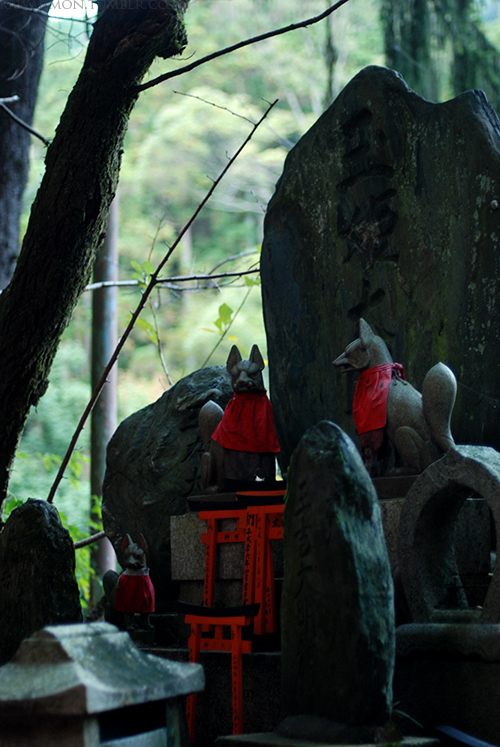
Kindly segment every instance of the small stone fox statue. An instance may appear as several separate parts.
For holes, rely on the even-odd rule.
[[[353,415],[361,443],[361,448],[366,468],[370,471],[373,455],[382,445],[386,434],[407,466],[397,469],[399,473],[415,474],[421,472],[444,453],[451,451],[455,445],[450,428],[450,421],[456,395],[456,380],[452,371],[441,362],[432,367],[425,376],[421,394],[404,379],[403,366],[394,362],[383,339],[376,335],[364,319],[359,320],[359,338],[349,344],[344,351],[333,363],[341,372],[360,371],[353,402]]]
[[[122,544],[122,549],[125,559],[124,570],[120,575],[111,569],[105,573],[103,579],[104,592],[107,600],[105,617],[108,621],[128,630],[134,630],[133,618],[134,614],[140,614],[141,624],[141,629],[147,629],[151,627],[148,621],[148,615],[155,610],[155,591],[149,575],[149,569],[146,564],[147,543],[141,533],[138,544],[134,543],[130,535],[126,534]]]
[[[237,347],[233,345],[228,357],[226,367],[231,376],[234,394],[224,411],[218,404],[210,400],[200,409],[199,424],[205,450],[201,463],[201,487],[205,494],[223,492],[227,487],[226,480],[237,480],[254,481],[258,479],[274,480],[276,475],[275,456],[280,451],[275,432],[272,407],[265,390],[262,375],[265,365],[257,344],[253,345],[249,359],[243,360]]]

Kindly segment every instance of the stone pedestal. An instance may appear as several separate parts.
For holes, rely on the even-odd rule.
[[[490,536],[488,515],[490,510],[498,538],[500,530],[500,454],[492,448],[475,446],[459,446],[430,466],[417,479],[407,495],[401,514],[399,533],[399,569],[414,623],[400,626],[396,632],[396,662],[393,686],[398,707],[425,726],[449,725],[480,739],[497,744],[500,730],[500,576],[495,565],[482,605],[476,605],[473,597],[477,589],[468,590],[463,569],[467,566],[471,575],[488,579]]]
[[[396,632],[396,665],[393,683],[394,697],[399,709],[407,713],[425,726],[449,725],[475,737],[497,745],[500,733],[500,624],[442,624],[412,624],[400,626]]]
[[[215,747],[318,747],[318,743],[314,742],[282,737],[272,731],[271,733],[260,733],[221,737],[216,740]],[[440,744],[438,739],[413,737],[406,737],[396,743],[402,747],[436,747]],[[380,747],[380,744],[357,744],[356,747]],[[326,743],[322,743],[320,747],[328,747]],[[332,747],[339,747],[339,745],[332,745]],[[342,747],[349,747],[347,744]]]

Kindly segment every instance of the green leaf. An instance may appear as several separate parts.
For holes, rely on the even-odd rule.
[[[256,278],[249,276],[245,276],[244,279],[245,283],[247,287],[258,286],[262,285],[261,284],[260,275]]]
[[[148,260],[146,260],[143,264],[142,268],[144,272],[146,275],[150,275],[154,273],[155,269],[154,265]]]
[[[219,318],[223,324],[227,326],[231,321],[231,317],[233,313],[233,309],[232,309],[224,302],[219,308]]]

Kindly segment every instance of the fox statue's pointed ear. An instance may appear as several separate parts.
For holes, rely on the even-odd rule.
[[[231,349],[228,357],[226,366],[226,370],[230,373],[232,368],[242,360],[242,358],[238,348],[234,344]]]
[[[249,358],[250,362],[257,364],[260,370],[263,370],[265,367],[264,361],[257,345],[253,344]]]
[[[362,318],[360,318],[359,323],[359,337],[361,344],[362,349],[368,349],[374,339],[374,335],[373,331],[367,322]]]
[[[148,548],[147,543],[142,533],[141,533],[139,537],[139,546],[141,547],[145,554],[149,553],[148,552]]]
[[[125,551],[128,546],[133,543],[131,536],[127,533],[124,538],[123,542],[122,543],[122,548],[121,546],[122,551]]]

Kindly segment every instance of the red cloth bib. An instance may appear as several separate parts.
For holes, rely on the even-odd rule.
[[[405,380],[404,367],[398,363],[389,363],[370,367],[362,372],[356,385],[353,403],[353,417],[358,435],[382,428],[386,425],[386,407],[388,391],[391,380],[397,375]]]
[[[222,419],[212,435],[212,439],[225,448],[238,451],[253,452],[279,452],[280,450],[275,431],[272,406],[268,398],[265,390],[258,392],[235,393],[225,409]]]
[[[135,575],[125,572],[120,575],[116,598],[114,607],[116,611],[130,614],[141,613],[150,613],[155,611],[155,591],[149,575],[149,569],[146,574]]]

